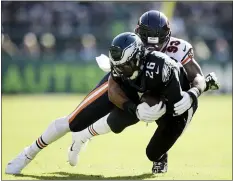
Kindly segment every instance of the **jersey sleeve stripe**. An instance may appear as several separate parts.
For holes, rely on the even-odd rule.
[[[181,61],[181,64],[184,65],[185,63],[189,63],[187,62],[191,60],[191,58],[188,56],[191,49],[192,48],[190,48],[185,55]],[[189,59],[190,59],[190,60],[189,60]]]
[[[182,64],[183,65],[187,63],[192,59],[188,56],[187,58],[186,58],[181,62]]]
[[[78,114],[79,113],[85,108],[93,102],[104,94],[108,89],[108,81],[104,83],[104,84],[97,88],[86,97],[78,106],[69,116],[69,123],[71,123]]]

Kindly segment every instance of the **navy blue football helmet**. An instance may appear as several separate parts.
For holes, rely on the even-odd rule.
[[[135,30],[135,33],[139,35],[145,45],[149,47],[152,46],[156,49],[154,50],[160,51],[166,44],[169,40],[171,36],[171,31],[169,26],[169,22],[166,16],[161,12],[155,10],[151,10],[146,12],[139,18],[137,26]]]
[[[142,57],[144,53],[144,47],[142,42],[138,35],[134,33],[129,32],[125,32],[120,34],[114,38],[111,44],[109,51],[109,55],[111,67],[118,76],[122,77],[125,79],[133,80],[137,78],[143,68],[143,61]]]

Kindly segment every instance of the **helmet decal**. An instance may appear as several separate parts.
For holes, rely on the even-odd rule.
[[[122,50],[121,51],[120,47],[112,46],[110,49],[109,55],[110,61],[111,61],[113,65],[120,65],[125,63],[131,59],[133,57],[140,47],[140,46],[142,43],[139,37],[137,36],[135,36],[136,40],[131,44]],[[116,60],[117,59],[119,60]]]
[[[110,60],[113,64],[114,65],[119,65],[124,63],[128,61],[135,53],[137,51],[136,46],[136,42],[132,43],[134,44],[131,44],[123,50],[121,52],[121,56],[119,60],[117,62],[114,58],[114,56],[113,58],[111,54],[113,53],[111,53],[109,54]]]

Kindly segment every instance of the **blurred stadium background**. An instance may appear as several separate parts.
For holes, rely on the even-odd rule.
[[[173,36],[185,39],[193,45],[196,59],[202,66],[204,73],[211,71],[216,71],[222,85],[220,93],[230,93],[232,90],[232,50],[232,6],[231,2],[226,3],[214,2],[180,2],[174,3],[149,2],[143,3],[133,2],[129,3],[125,2],[37,2],[8,2],[2,2],[2,23],[4,39],[2,43],[2,86],[2,93],[23,93],[65,92],[85,93],[93,87],[104,73],[98,69],[94,58],[102,53],[107,54],[109,45],[113,37],[122,32],[127,31],[133,31],[140,15],[146,11],[152,9],[162,10],[170,19]]]
[[[154,9],[161,10],[169,17],[173,36],[187,40],[193,45],[196,59],[201,66],[205,74],[215,71],[221,83],[221,90],[204,94],[200,99],[200,106],[187,132],[171,150],[169,161],[169,173],[164,176],[157,176],[156,179],[178,179],[182,180],[197,179],[232,179],[232,92],[232,2],[129,2],[37,2],[1,1],[2,25],[2,60],[1,64],[2,78],[2,169],[3,179],[15,179],[15,177],[3,175],[6,163],[15,156],[27,145],[34,141],[44,130],[52,119],[69,114],[78,104],[86,93],[90,91],[105,73],[100,70],[94,58],[102,53],[108,54],[108,48],[114,36],[125,31],[133,31],[140,15],[149,10]],[[98,138],[89,146],[80,163],[78,169],[65,164],[67,148],[71,141],[71,136],[66,136],[38,155],[37,159],[26,168],[24,172],[30,175],[22,175],[18,179],[77,179],[149,179],[151,166],[145,155],[145,148],[155,128],[155,124],[146,128],[143,122],[129,128],[120,135],[112,134]],[[136,132],[140,139],[131,139]],[[106,145],[103,152],[103,147],[98,145]]]

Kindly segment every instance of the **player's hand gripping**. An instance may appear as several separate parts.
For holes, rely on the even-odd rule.
[[[166,106],[164,103],[164,106],[162,101],[160,101],[160,103],[155,105],[151,107],[146,103],[144,102],[142,103],[137,106],[136,114],[139,120],[143,121],[148,123],[156,121],[158,119],[165,114],[166,110]]]
[[[181,94],[183,97],[180,101],[175,104],[174,103],[174,107],[175,115],[180,115],[182,114],[192,106],[193,101],[189,94],[186,92],[182,91]]]
[[[211,90],[215,90],[219,89],[220,85],[220,84],[215,73],[213,72],[209,73],[205,78],[206,82],[206,86],[205,91]]]

